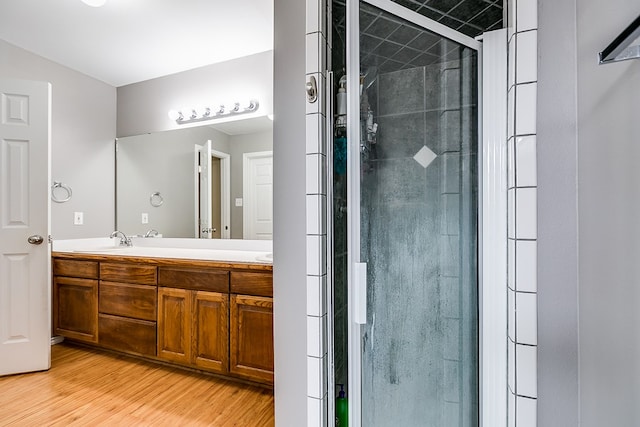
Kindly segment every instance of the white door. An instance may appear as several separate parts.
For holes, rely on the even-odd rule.
[[[244,153],[243,159],[243,239],[272,240],[273,236],[273,156],[272,151],[264,152]]]
[[[212,184],[211,169],[211,160],[212,154],[211,143],[210,139],[205,145],[195,145],[196,155],[199,160],[195,170],[196,182],[196,237],[205,238],[210,238],[211,234],[210,229],[212,220],[211,207],[211,188]]]
[[[0,375],[12,374],[50,369],[51,316],[50,251],[48,239],[50,227],[50,203],[49,199],[50,179],[50,110],[51,88],[49,83],[0,79]]]

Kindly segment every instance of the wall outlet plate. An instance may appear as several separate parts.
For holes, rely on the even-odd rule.
[[[83,225],[83,212],[74,212],[74,225]]]
[[[235,206],[238,207],[242,207],[243,205],[243,199],[241,198],[236,198],[235,201]]]
[[[142,213],[141,216],[141,223],[144,224],[148,224],[149,220],[148,215],[148,213]]]

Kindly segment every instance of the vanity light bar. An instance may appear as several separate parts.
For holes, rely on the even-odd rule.
[[[245,103],[235,102],[227,105],[221,104],[215,107],[189,108],[183,108],[179,110],[170,110],[168,113],[169,118],[175,121],[179,124],[183,124],[213,119],[254,112],[258,110],[259,104],[257,100],[253,99]]]

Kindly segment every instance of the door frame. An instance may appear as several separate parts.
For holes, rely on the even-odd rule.
[[[481,426],[507,426],[507,359],[507,315],[506,292],[507,274],[506,231],[507,227],[506,202],[507,198],[506,151],[506,85],[506,46],[492,39],[491,43],[485,43],[467,36],[389,0],[361,0],[369,4],[474,50],[478,52],[478,237],[478,327],[479,421]],[[362,317],[362,309],[353,306],[359,301],[366,303],[366,277],[363,281],[360,259],[360,158],[359,154],[360,126],[347,123],[348,153],[347,193],[348,259],[348,308],[349,426],[361,427],[362,396],[361,357],[361,325],[355,321]],[[346,0],[346,17],[347,83],[347,118],[360,118],[360,113],[359,94],[360,55],[359,48],[359,18],[360,0]],[[483,77],[484,58],[483,49],[488,50],[492,72],[497,71],[497,75],[491,75],[490,84],[485,84]],[[488,107],[501,113],[485,117],[482,110]],[[492,257],[483,257],[482,253],[491,253]],[[330,390],[330,402],[336,398]],[[334,415],[332,404],[328,415]],[[484,104],[489,98],[493,103]],[[482,128],[487,129],[486,138]],[[485,294],[485,285],[490,286]]]
[[[257,152],[249,152],[243,154],[243,197],[243,237],[245,240],[249,230],[248,224],[250,223],[250,212],[246,209],[247,203],[248,195],[253,194],[249,191],[250,187],[250,178],[248,165],[250,160],[261,158],[273,158],[273,151],[261,151]],[[255,201],[256,200],[251,200],[249,206]],[[273,173],[272,178],[273,180]]]
[[[221,160],[221,211],[221,239],[230,239],[231,228],[230,219],[230,207],[231,203],[230,198],[230,167],[231,158],[230,154],[216,150],[211,149],[211,156]],[[201,234],[200,215],[200,188],[199,184],[200,180],[200,149],[207,145],[203,145],[195,144],[194,155],[194,192],[195,238],[200,238]],[[206,142],[212,144],[211,139]]]
[[[221,189],[221,239],[230,239],[231,228],[230,217],[230,207],[231,203],[230,198],[230,168],[231,156],[227,153],[212,149],[211,151],[212,157],[220,159],[220,169],[221,179],[220,183]]]

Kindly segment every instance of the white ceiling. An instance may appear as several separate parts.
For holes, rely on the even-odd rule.
[[[10,43],[117,87],[273,49],[273,0],[108,0],[105,6],[98,8],[91,7],[78,0],[0,0],[0,38]]]

